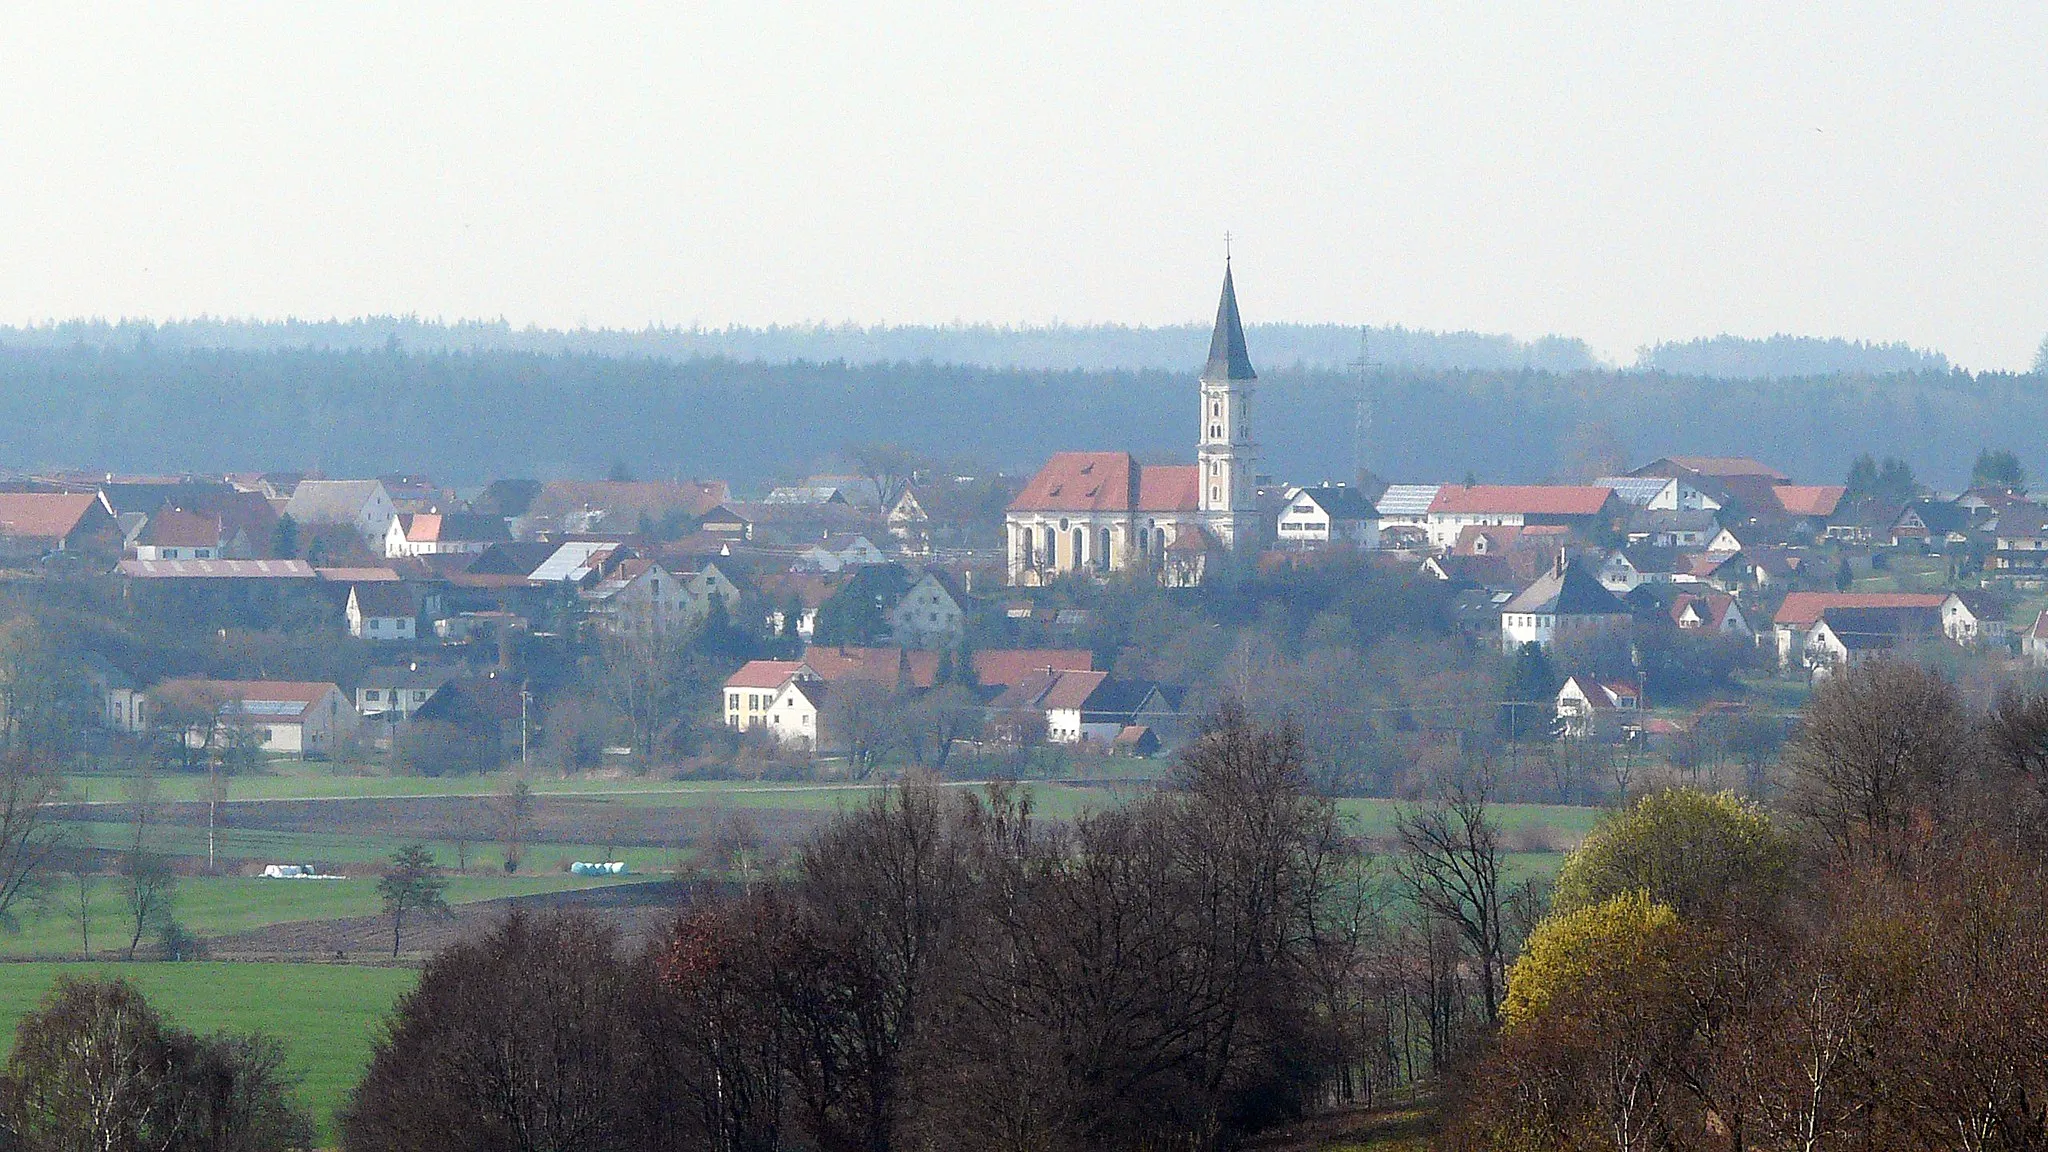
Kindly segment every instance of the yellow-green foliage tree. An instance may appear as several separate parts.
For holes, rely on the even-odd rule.
[[[1794,848],[1760,807],[1731,793],[1709,793],[1695,788],[1672,788],[1642,796],[1628,806],[1606,816],[1561,868],[1554,891],[1553,908],[1564,913],[1596,906],[1619,894],[1641,891],[1687,920],[1715,917],[1735,907],[1761,908],[1775,901],[1786,885]]]
[[[1510,969],[1508,990],[1503,1008],[1503,1026],[1510,1030],[1529,1026],[1561,998],[1576,998],[1578,991],[1596,983],[1605,987],[1617,979],[1633,984],[1658,982],[1665,976],[1669,949],[1680,931],[1679,917],[1670,906],[1657,902],[1644,891],[1616,895],[1597,905],[1552,915],[1541,922],[1531,934],[1523,954]]]

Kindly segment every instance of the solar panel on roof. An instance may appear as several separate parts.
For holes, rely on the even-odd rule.
[[[242,711],[248,715],[267,716],[287,716],[296,715],[303,711],[307,706],[304,702],[292,701],[247,700],[242,703]]]

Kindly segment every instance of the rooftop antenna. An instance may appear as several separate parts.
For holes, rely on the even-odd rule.
[[[1370,371],[1380,366],[1369,355],[1369,327],[1362,325],[1360,329],[1358,358],[1349,365],[1356,377],[1356,394],[1354,404],[1353,478],[1363,475],[1368,465],[1370,434],[1373,422],[1374,410],[1369,388]]]

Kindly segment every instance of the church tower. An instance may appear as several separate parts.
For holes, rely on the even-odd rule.
[[[1249,405],[1257,377],[1248,355],[1228,259],[1208,360],[1200,376],[1201,430],[1198,451],[1200,482],[1199,508],[1202,522],[1226,551],[1249,551],[1257,546],[1259,531],[1254,485],[1256,446],[1251,437]]]

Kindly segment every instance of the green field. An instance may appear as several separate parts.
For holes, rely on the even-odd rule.
[[[383,911],[372,878],[327,881],[273,880],[233,877],[191,877],[178,882],[174,916],[191,934],[202,937],[225,935],[281,923],[377,915]],[[0,934],[0,956],[44,958],[81,955],[82,937],[76,918],[76,894],[65,876],[42,914],[24,917],[18,932]],[[451,904],[621,882],[552,874],[514,877],[482,876],[450,878],[447,896]],[[133,933],[116,877],[93,877],[89,886],[90,933],[95,954],[126,946]],[[154,937],[145,935],[145,948]]]
[[[378,1025],[400,995],[412,988],[418,973],[408,969],[334,965],[264,964],[162,964],[0,963],[0,1026],[11,1041],[20,1018],[36,1006],[60,975],[116,977],[131,980],[170,1022],[202,1033],[225,1029],[263,1032],[279,1038],[286,1046],[292,1071],[304,1078],[297,1093],[302,1104],[312,1112],[326,1140],[333,1138],[332,1118],[366,1065]]]

